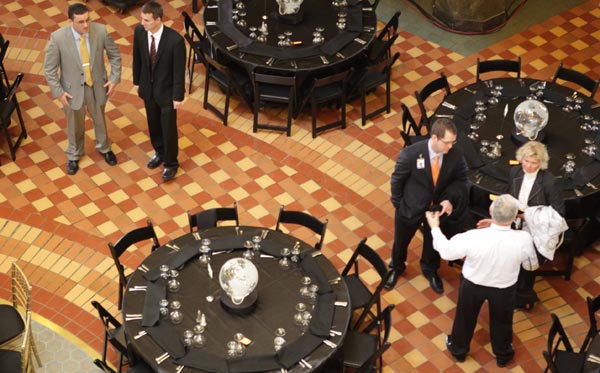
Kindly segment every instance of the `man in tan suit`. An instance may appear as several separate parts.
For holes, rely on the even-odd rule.
[[[96,150],[100,152],[109,165],[115,165],[117,160],[107,135],[104,111],[108,95],[113,91],[116,84],[120,82],[121,68],[121,58],[118,48],[103,25],[90,22],[89,11],[86,5],[79,3],[69,5],[68,12],[70,24],[52,33],[47,49],[44,64],[45,76],[54,97],[59,99],[63,106],[67,120],[68,145],[66,150],[67,158],[66,173],[72,175],[79,170],[78,162],[84,151],[85,115],[86,109],[92,120],[96,138]],[[104,50],[110,65],[110,77],[108,77],[104,62]]]

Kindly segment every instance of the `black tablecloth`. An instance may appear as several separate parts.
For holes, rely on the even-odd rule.
[[[305,243],[283,233],[269,230],[266,239],[261,242],[261,251],[270,255],[264,258],[256,258],[254,262],[259,270],[258,297],[256,309],[248,315],[235,315],[226,311],[219,302],[220,292],[218,277],[221,266],[230,258],[242,256],[244,242],[262,233],[262,229],[251,227],[242,227],[238,236],[233,227],[210,228],[200,233],[201,238],[211,238],[213,280],[209,277],[208,268],[200,265],[198,258],[200,243],[192,233],[172,241],[154,252],[143,264],[149,271],[136,270],[127,287],[147,285],[147,291],[125,291],[123,314],[143,314],[143,319],[125,321],[125,330],[135,349],[157,370],[169,372],[174,371],[179,364],[202,371],[211,372],[229,372],[278,371],[282,367],[298,371],[298,360],[304,358],[315,368],[323,364],[334,354],[334,350],[323,344],[323,339],[328,339],[330,328],[345,333],[350,317],[350,308],[335,306],[334,301],[349,301],[347,289],[343,283],[330,285],[328,280],[337,277],[338,273],[328,260]],[[310,306],[309,302],[300,296],[301,278],[308,275],[320,287],[310,327],[304,332],[293,323],[296,302],[304,302]],[[198,309],[205,313],[207,319],[206,346],[201,348],[184,348],[182,331],[193,328]],[[183,322],[177,326],[160,318],[158,302],[165,297],[169,300],[178,300],[182,303]],[[252,340],[243,357],[226,359],[226,343],[239,331]],[[160,264],[180,269],[181,290],[176,293],[166,293],[165,281],[160,276]],[[297,241],[301,246],[301,260],[286,270],[281,269],[278,263],[281,248],[286,247],[292,248]],[[273,347],[274,330],[280,327],[285,328],[287,343],[277,354]],[[166,351],[172,357],[159,365],[153,359]],[[138,339],[132,338],[143,329],[149,334]],[[216,300],[211,303],[205,300],[208,294],[216,296]],[[331,339],[334,343],[341,344],[343,335]]]
[[[281,21],[277,16],[278,8],[276,1],[252,0],[244,1],[245,6],[247,27],[239,27],[232,20],[232,0],[212,2],[205,10],[204,19],[206,30],[214,48],[218,50],[217,57],[232,60],[242,64],[250,72],[256,65],[267,69],[295,72],[305,70],[328,69],[341,62],[352,63],[352,59],[368,47],[375,34],[377,22],[374,12],[363,10],[362,2],[356,2],[346,8],[339,8],[332,5],[330,1],[314,0],[304,0],[302,5],[303,15],[302,21],[297,24],[289,24]],[[263,15],[267,15],[268,35],[266,43],[261,43],[250,38],[249,26],[260,27]],[[278,36],[286,31],[292,31],[292,41],[301,42],[301,44],[290,47],[277,46]],[[324,27],[324,44],[313,45],[313,33],[318,26]],[[342,11],[346,13],[347,27],[343,31],[336,28],[337,14]]]
[[[529,79],[503,78],[475,83],[458,90],[447,97],[444,101],[452,105],[441,104],[436,111],[435,115],[452,116],[459,130],[458,145],[463,151],[470,168],[470,179],[474,187],[489,193],[499,194],[506,191],[511,159],[516,160],[515,153],[522,142],[514,137],[514,110],[531,93],[530,86],[541,81]],[[567,112],[562,109],[567,103],[567,97],[574,97],[574,91],[567,87],[553,83],[547,83],[538,100],[545,104],[549,113],[549,120],[544,132],[544,137],[541,141],[547,145],[550,157],[548,170],[559,179],[558,183],[562,186],[567,208],[567,216],[577,217],[588,216],[597,208],[600,194],[593,186],[600,188],[600,161],[582,153],[585,138],[597,138],[597,133],[582,131],[579,126],[584,122],[583,115],[590,114],[596,119],[600,119],[600,113],[593,100],[580,94],[584,99],[580,109]],[[475,142],[466,137],[471,130],[470,125],[474,117],[477,100],[486,102],[486,122],[476,131],[479,135],[479,141]],[[501,133],[502,156],[498,159],[492,159],[485,156],[480,152],[481,140],[496,141]],[[567,153],[576,154],[576,172],[566,176],[561,168],[565,162]],[[493,88],[502,85],[502,94],[497,105],[487,104]],[[455,105],[456,110],[448,106]],[[507,116],[503,116],[507,107]]]

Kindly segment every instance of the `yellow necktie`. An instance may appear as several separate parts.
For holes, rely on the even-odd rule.
[[[91,73],[90,59],[87,44],[84,35],[80,35],[80,48],[81,56],[85,78],[85,82],[90,88],[93,84]]]
[[[433,182],[434,188],[436,184],[439,176],[440,169],[439,158],[438,154],[435,154],[432,161],[431,166],[432,176]]]

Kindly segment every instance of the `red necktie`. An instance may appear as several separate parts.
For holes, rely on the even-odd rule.
[[[156,58],[157,54],[156,50],[155,39],[154,35],[151,35],[150,57],[151,61],[151,70],[153,70],[156,63]]]
[[[439,175],[440,169],[439,158],[438,154],[435,154],[432,161],[431,166],[433,184],[435,188]]]

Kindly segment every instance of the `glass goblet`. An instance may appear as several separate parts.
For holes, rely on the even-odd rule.
[[[188,347],[192,345],[193,344],[193,340],[194,332],[191,330],[185,330],[183,334],[184,339],[183,341],[185,346]]]
[[[289,268],[290,266],[290,262],[289,258],[288,258],[291,253],[291,252],[289,248],[282,248],[280,254],[281,252],[282,257],[279,261],[279,264],[281,268],[285,270]]]

